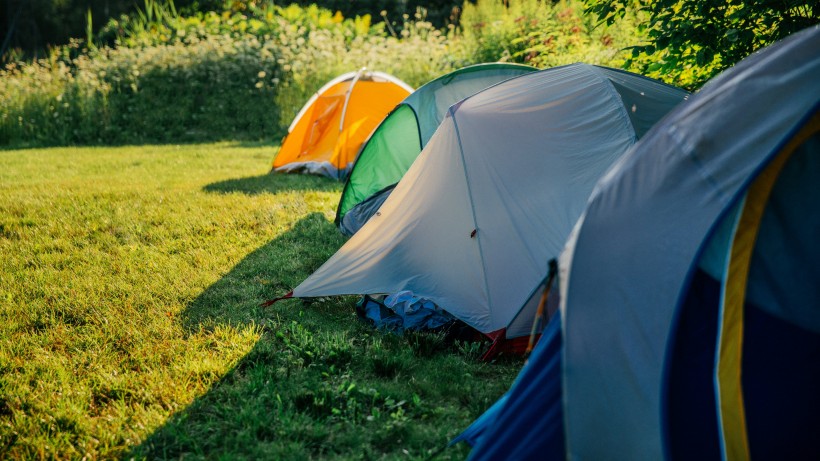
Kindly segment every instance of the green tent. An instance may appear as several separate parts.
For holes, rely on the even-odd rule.
[[[352,236],[373,215],[422,150],[446,114],[450,106],[482,90],[502,81],[537,70],[528,66],[504,63],[486,63],[462,68],[431,81],[421,87],[409,96],[390,113],[376,129],[363,147],[349,175],[340,200],[335,221],[342,233]]]

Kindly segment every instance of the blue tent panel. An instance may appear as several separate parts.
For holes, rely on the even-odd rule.
[[[490,408],[495,414],[493,419],[484,419],[488,427],[484,428],[476,446],[470,455],[469,460],[493,460],[504,459],[527,460],[556,460],[565,458],[564,434],[561,383],[561,356],[562,352],[561,315],[557,313],[550,321],[528,362],[509,392],[501,409]]]
[[[452,440],[448,445],[451,446],[463,441],[472,446],[476,446],[481,440],[487,429],[492,427],[499,415],[499,414],[506,404],[509,394],[505,394],[498,400],[457,437]]]

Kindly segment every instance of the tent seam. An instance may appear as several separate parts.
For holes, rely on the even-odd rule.
[[[623,97],[621,95],[617,90],[611,80],[597,66],[591,65],[590,67],[595,75],[596,75],[603,80],[609,92],[614,95],[617,100],[621,104],[616,104],[624,122],[629,127],[632,134],[632,146],[638,141],[637,131],[630,118],[624,103]]]
[[[288,129],[289,134],[298,122],[302,118],[309,107],[319,96],[335,85],[349,80],[351,77],[356,75],[356,72],[348,72],[337,77],[324,85],[311,96],[294,118]]]
[[[407,104],[407,107],[409,107],[416,121],[417,133],[418,135],[419,145],[423,151],[427,144],[423,142],[422,136],[420,119],[415,107],[411,104]],[[429,143],[429,138],[428,141]]]
[[[464,173],[465,183],[467,187],[467,191],[473,219],[474,229],[475,233],[477,230],[476,236],[481,264],[485,295],[487,300],[487,307],[491,325],[492,323],[492,305],[485,261],[480,237],[480,229],[478,228],[476,212],[465,159],[463,146],[457,121],[455,115],[455,108],[461,106],[460,103],[450,107],[448,111],[452,119],[458,143],[460,156],[462,161],[462,166]]]
[[[349,88],[345,95],[345,99],[340,119],[339,132],[341,133],[344,129],[344,124],[346,116],[348,104],[349,104],[355,86],[366,69],[364,67],[358,71],[352,80]]]

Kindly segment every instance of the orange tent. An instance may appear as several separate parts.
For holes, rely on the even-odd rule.
[[[305,172],[324,175],[340,179],[344,177],[350,169],[362,145],[378,125],[392,109],[413,91],[411,87],[393,76],[379,72],[362,71],[346,73],[330,81],[314,94],[297,115],[291,125],[279,151],[273,162],[273,170],[279,172]]]

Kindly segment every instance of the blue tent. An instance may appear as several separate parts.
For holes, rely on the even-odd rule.
[[[472,458],[489,460],[508,459],[522,460],[531,459],[562,459],[565,453],[561,383],[561,355],[562,345],[560,312],[555,314],[550,320],[530,358],[509,392],[459,436],[450,443],[453,444],[464,441],[476,447],[471,454]]]
[[[518,453],[514,459],[718,459],[817,459],[820,454],[820,281],[820,115],[820,28],[814,27],[756,53],[714,79],[650,131],[599,182],[563,253],[561,264],[562,336],[560,347],[540,344],[493,420],[471,431],[481,434],[470,459],[496,459],[499,453]],[[560,389],[561,411],[549,409],[556,388]],[[551,392],[540,397],[525,397],[530,389]],[[560,361],[560,373],[537,372],[550,369]],[[542,432],[544,424],[561,428]],[[553,435],[560,430],[562,445]]]

